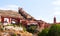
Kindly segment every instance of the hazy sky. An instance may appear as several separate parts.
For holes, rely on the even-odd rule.
[[[53,22],[53,17],[56,16],[57,20],[57,22],[60,22],[60,0],[0,0],[0,9],[5,9],[18,10],[18,7],[22,7],[24,10],[35,18],[41,20],[48,22],[52,22],[51,23]]]

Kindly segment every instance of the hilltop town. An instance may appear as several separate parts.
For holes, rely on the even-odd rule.
[[[3,36],[3,34],[8,34],[5,36],[9,36],[7,35],[11,36],[10,34],[12,33],[13,34],[11,35],[16,34],[16,36],[31,36],[33,35],[32,32],[31,30],[30,32],[30,28],[34,30],[33,31],[35,31],[34,36],[38,36],[36,35],[39,31],[40,33],[43,29],[48,28],[50,28],[53,23],[54,24],[58,24],[56,22],[56,17],[54,17],[53,22],[52,24],[50,23],[48,23],[42,20],[38,20],[36,19],[32,16],[25,12],[22,8],[18,8],[18,13],[17,11],[9,10],[0,10],[0,32],[2,35],[0,36]],[[31,28],[31,26],[32,26],[32,27]],[[17,34],[18,34],[19,35],[17,35]]]

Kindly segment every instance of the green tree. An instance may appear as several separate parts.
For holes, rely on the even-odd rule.
[[[60,24],[53,24],[50,29],[47,35],[48,36],[60,36]]]
[[[37,29],[37,25],[36,25],[30,24],[32,25],[28,25],[27,30],[28,32],[33,33],[37,32],[36,27]]]
[[[46,36],[48,32],[48,28],[46,28],[41,31],[43,32],[39,32],[38,35],[39,36]]]

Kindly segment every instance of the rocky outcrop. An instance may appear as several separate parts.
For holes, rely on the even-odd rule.
[[[9,25],[10,29],[5,28],[7,29],[3,29],[8,26],[2,27],[2,25],[0,25],[0,36],[32,36],[33,34],[23,30],[16,30],[19,28],[17,27],[18,28],[14,27],[17,29],[12,29],[12,25],[11,28]]]

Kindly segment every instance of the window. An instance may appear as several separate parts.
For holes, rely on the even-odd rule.
[[[8,23],[9,21],[9,19],[8,18],[4,18],[4,23]]]
[[[12,19],[11,23],[14,24],[16,24],[16,20],[14,19]]]

